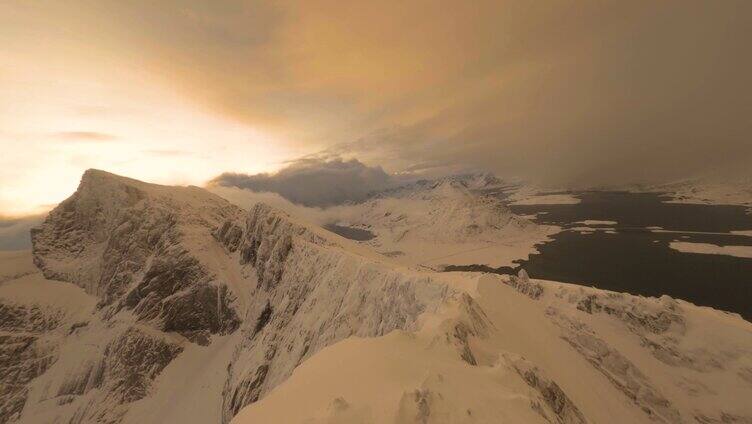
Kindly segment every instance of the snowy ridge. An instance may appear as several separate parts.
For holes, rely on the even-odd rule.
[[[224,404],[225,419],[231,418],[243,406],[257,400],[289,376],[297,365],[322,348],[350,336],[369,337],[381,336],[395,329],[414,329],[417,318],[425,312],[434,312],[446,301],[461,302],[468,311],[474,308],[472,299],[423,274],[395,270],[379,262],[347,251],[335,246],[311,230],[289,221],[283,214],[264,205],[258,205],[248,215],[244,223],[224,223],[216,235],[231,253],[237,252],[242,271],[255,276],[256,284],[248,288],[249,305],[246,324],[242,330],[245,335],[236,350],[225,389]],[[483,320],[475,319],[465,326],[483,328]],[[458,340],[458,349],[463,350],[464,340]]]
[[[602,422],[617,423],[750,422],[752,407],[745,401],[752,393],[752,325],[735,316],[664,297],[647,298],[546,281],[532,280],[523,273],[517,278],[487,274],[475,280],[471,291],[490,327],[483,336],[470,336],[467,345],[474,362],[463,361],[438,339],[441,319],[427,319],[417,332],[394,332],[384,337],[369,339],[349,339],[325,349],[302,364],[288,380],[265,398],[241,411],[233,422],[239,424],[261,422],[318,423],[487,423],[501,421],[536,423],[571,423]]]
[[[438,270],[445,265],[473,265],[478,264],[496,267],[512,265],[512,261],[526,258],[528,254],[535,251],[534,245],[545,241],[550,234],[557,232],[558,228],[538,225],[525,218],[515,215],[498,199],[492,196],[482,195],[482,191],[497,187],[500,182],[492,176],[482,174],[456,177],[447,177],[436,180],[418,182],[384,192],[359,205],[348,221],[341,224],[369,231],[376,236],[365,244],[407,265],[421,265]]]
[[[75,422],[143,422],[144,417],[130,412],[133,405],[146,410],[150,395],[169,382],[157,380],[162,371],[181,356],[228,336],[235,353],[216,368],[225,374],[220,387],[221,414],[213,419],[227,421],[243,406],[254,401],[285,379],[301,361],[325,346],[352,335],[379,336],[397,328],[411,328],[421,313],[439,308],[444,302],[464,302],[471,309],[472,300],[424,275],[392,268],[378,261],[379,255],[354,248],[349,242],[320,229],[310,227],[262,204],[247,213],[200,189],[157,186],[93,170],[86,173],[77,192],[52,212],[44,224],[33,232],[34,261],[47,278],[72,282],[97,299],[95,310],[81,322],[69,323],[69,336],[60,340],[55,361],[51,361],[45,372],[27,384],[24,410],[6,414],[8,419],[35,420],[60,419]]]
[[[618,422],[752,422],[752,325],[739,317],[665,297],[654,299],[529,278],[524,272],[514,277],[475,273],[436,273],[400,265],[374,251],[260,203],[247,212],[200,188],[151,185],[99,171],[87,171],[77,192],[57,208],[33,235],[34,261],[41,271],[0,282],[0,422],[143,423],[183,422],[388,423],[484,423],[497,421],[555,423]],[[459,221],[458,232],[445,231],[440,237],[476,237],[463,231],[469,222],[485,226],[478,236],[486,237],[496,224],[503,231],[520,218],[484,215],[490,207],[481,203],[477,214],[457,216],[453,203],[487,202],[469,191],[470,183],[449,179],[434,185],[390,194],[381,200],[432,203],[438,220]],[[413,221],[417,240],[422,233],[441,230],[424,221]],[[9,256],[0,266],[24,264],[17,256]],[[405,218],[390,223],[419,218],[419,213],[405,208]]]
[[[21,421],[120,422],[131,403],[147,397],[155,377],[190,344],[208,344],[212,334],[228,334],[235,330],[240,322],[227,285],[214,279],[213,269],[200,261],[200,252],[210,246],[210,233],[220,220],[241,212],[226,202],[196,187],[176,188],[148,184],[95,170],[86,172],[76,193],[54,210],[40,228],[32,231],[34,261],[46,278],[69,282],[78,286],[96,299],[96,308],[87,316],[75,322],[61,323],[60,332],[68,332],[56,348],[47,370],[24,389],[26,399],[23,411],[15,411],[4,418],[11,419],[20,414]]]

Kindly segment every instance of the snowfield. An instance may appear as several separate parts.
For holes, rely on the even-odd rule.
[[[246,210],[200,188],[158,186],[90,169],[86,172],[76,193],[51,212],[43,225],[32,232],[33,251],[0,254],[0,422],[145,423],[490,423],[495,422],[590,423],[739,423],[752,422],[752,325],[738,316],[668,298],[649,298],[530,278],[522,271],[518,276],[434,271],[429,268],[447,258],[431,259],[438,251],[470,261],[486,249],[504,253],[503,240],[544,238],[550,229],[540,228],[489,200],[472,195],[477,182],[446,180],[401,190],[365,203],[363,221],[347,223],[378,234],[368,242],[354,242],[261,203]]]
[[[374,238],[361,243],[405,265],[441,269],[447,265],[484,265],[492,267],[513,266],[515,260],[527,259],[530,254],[537,253],[535,246],[549,240],[549,236],[561,230],[557,227],[535,224],[527,218],[515,215],[499,200],[493,197],[477,195],[477,190],[494,187],[496,183],[484,174],[455,177],[448,177],[433,181],[423,181],[384,192],[363,203],[352,206],[348,220],[338,224],[369,231],[374,234]]]
[[[0,269],[0,283],[22,277],[23,276],[39,272],[34,265],[29,251],[23,250],[18,251],[0,251],[0,261],[3,265]]]
[[[655,185],[642,185],[618,188],[636,192],[651,192],[664,193],[672,198],[665,203],[721,205],[733,205],[746,206],[748,211],[752,214],[752,179],[747,175],[738,175],[734,176],[710,174],[694,178],[686,179],[673,182]]]
[[[726,255],[744,258],[752,258],[752,246],[723,246],[707,243],[684,242],[678,241],[674,241],[669,244],[669,248],[682,252],[689,253]]]

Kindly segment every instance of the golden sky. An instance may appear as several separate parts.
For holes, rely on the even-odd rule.
[[[677,178],[712,169],[742,166],[752,160],[750,75],[752,71],[748,42],[752,37],[752,1],[625,1],[441,1],[288,1],[4,0],[0,6],[0,215],[20,215],[42,210],[72,194],[84,169],[94,167],[153,182],[202,184],[223,171],[254,173],[279,169],[288,161],[315,153],[358,158],[392,172],[447,167],[477,167],[557,184],[604,184]]]

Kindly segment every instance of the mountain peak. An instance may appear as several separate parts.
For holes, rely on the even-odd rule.
[[[80,180],[82,185],[96,184],[117,183],[134,186],[153,186],[157,184],[152,184],[98,169],[90,168],[84,172]]]

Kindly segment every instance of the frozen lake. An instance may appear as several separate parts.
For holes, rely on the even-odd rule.
[[[681,204],[663,203],[668,197],[652,193],[604,192],[580,192],[572,194],[580,199],[582,203],[563,205],[510,205],[515,214],[535,215],[534,222],[563,226],[564,231],[553,236],[552,241],[538,247],[539,253],[520,263],[532,277],[594,286],[605,289],[649,296],[668,295],[698,304],[739,313],[748,320],[752,320],[752,258],[713,254],[680,252],[669,247],[671,242],[707,243],[722,246],[752,246],[752,236],[734,235],[729,232],[752,229],[752,218],[742,206]],[[616,223],[583,223],[583,221],[615,221]]]

